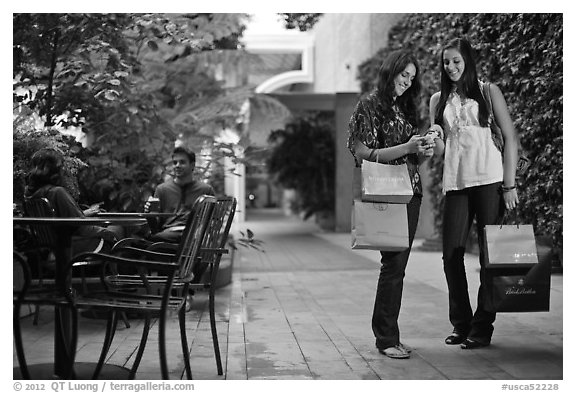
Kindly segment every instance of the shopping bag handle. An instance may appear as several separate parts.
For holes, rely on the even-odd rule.
[[[372,158],[373,153],[376,153],[376,163],[380,164],[379,163],[379,158],[378,149],[374,148],[375,149],[372,149],[368,157],[368,159],[363,159],[366,161],[370,161],[371,156]]]
[[[516,225],[519,230],[520,223],[519,225],[517,209],[515,208],[514,208],[510,211],[513,211],[514,216],[514,220],[513,220],[516,224]],[[507,208],[500,220],[500,229],[502,229],[505,220],[510,210],[509,210]]]

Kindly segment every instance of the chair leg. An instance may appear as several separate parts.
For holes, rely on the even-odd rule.
[[[166,356],[166,318],[167,312],[164,306],[160,313],[159,322],[159,353],[161,370],[162,378],[165,380],[170,380],[169,376],[168,367]]]
[[[106,332],[103,346],[98,362],[93,374],[92,379],[97,379],[100,373],[104,363],[115,333],[117,322],[117,315],[115,311],[110,311],[108,319],[106,328]]]
[[[122,312],[121,311],[120,316],[126,328],[130,328],[131,325],[130,324],[128,320],[127,316],[125,312]]]
[[[75,358],[77,345],[78,331],[78,312],[76,308],[71,305],[72,327],[71,336],[72,340],[70,344],[70,347],[68,351],[68,357],[69,361],[68,370],[69,370],[68,374],[67,379],[76,379],[74,368]]]
[[[22,379],[27,380],[31,380],[26,361],[23,347],[21,331],[20,322],[20,310],[21,306],[19,303],[15,303],[13,310],[13,325],[14,343],[16,351]]]
[[[137,354],[135,358],[134,363],[130,371],[129,379],[134,379],[145,349],[150,328],[151,318],[149,314],[146,314],[145,322],[144,324],[143,331]]]
[[[34,326],[38,325],[39,318],[40,306],[36,304],[34,313],[33,324]]]
[[[39,286],[43,286],[43,264],[40,262],[42,257],[40,252],[36,251],[36,257],[39,259],[37,260],[38,272]],[[33,321],[33,325],[36,326],[38,325],[39,318],[40,306],[39,305],[35,305],[34,316]]]
[[[218,339],[216,327],[215,312],[215,304],[214,293],[215,289],[211,285],[209,295],[209,303],[210,323],[214,349],[217,367],[218,375],[223,375],[223,369],[222,365],[220,352]]]
[[[186,304],[179,310],[178,315],[179,319],[182,349],[185,367],[187,377],[189,380],[193,379],[192,374],[190,363],[190,353],[187,340],[185,319],[186,317]]]

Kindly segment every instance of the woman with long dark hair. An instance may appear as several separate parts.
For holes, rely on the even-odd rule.
[[[31,159],[32,168],[28,174],[25,192],[25,198],[46,198],[49,202],[57,217],[85,217],[86,215],[62,184],[64,158],[56,149],[45,148],[36,152]],[[109,248],[117,238],[116,234],[106,229],[95,226],[81,226],[73,231],[72,253],[87,251],[93,251],[102,247]]]
[[[480,245],[482,240],[484,226],[497,223],[505,209],[514,209],[518,203],[515,181],[518,152],[517,135],[501,90],[493,83],[479,81],[472,47],[466,39],[460,38],[450,41],[443,49],[441,55],[441,90],[432,96],[430,102],[430,121],[443,129],[445,136],[443,187],[445,198],[443,217],[443,264],[449,292],[449,318],[454,330],[444,341],[449,345],[459,345],[466,350],[490,345],[496,313],[484,311],[483,304],[484,269],[482,247],[480,247],[480,286],[476,311],[472,312],[464,263],[465,247],[472,223],[475,218]],[[493,107],[494,119],[502,131],[503,141],[493,137],[490,125],[490,101]]]
[[[385,59],[380,69],[376,89],[368,95],[360,99],[350,120],[349,129],[348,147],[353,154],[356,166],[360,166],[362,160],[375,161],[395,165],[407,164],[412,182],[414,196],[407,205],[407,209],[410,247],[414,238],[418,221],[422,195],[422,186],[418,167],[422,158],[432,156],[434,144],[418,134],[416,102],[420,89],[418,64],[415,57],[407,51],[394,51]],[[401,304],[404,276],[410,252],[410,248],[400,252],[381,251],[381,265],[372,320],[372,327],[376,340],[376,346],[380,352],[391,358],[408,358],[410,350],[400,342],[398,320]]]

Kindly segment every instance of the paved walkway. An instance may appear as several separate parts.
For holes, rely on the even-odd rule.
[[[392,360],[380,354],[375,348],[370,323],[379,268],[379,253],[375,251],[359,251],[350,249],[350,234],[320,232],[312,223],[304,223],[294,218],[281,219],[275,210],[251,215],[245,225],[266,241],[266,253],[243,252],[235,267],[230,320],[228,378],[383,379],[563,379],[562,275],[552,275],[551,311],[544,313],[500,314],[497,318],[493,343],[490,347],[472,351],[446,346],[442,341],[452,329],[447,319],[447,292],[442,269],[440,253],[418,251],[417,241],[407,269],[400,322],[402,341],[415,349],[410,360]],[[470,255],[466,258],[468,272],[477,272],[477,257]],[[470,274],[471,293],[478,292],[477,274]]]
[[[406,360],[392,360],[380,354],[375,348],[370,323],[379,267],[379,254],[375,251],[351,251],[349,234],[321,232],[314,224],[283,216],[275,210],[249,212],[247,221],[240,229],[250,228],[265,244],[265,253],[241,248],[235,263],[232,283],[218,291],[216,309],[225,376],[217,376],[207,314],[207,295],[198,293],[188,319],[194,378],[202,380],[226,379],[231,380],[281,379],[316,380],[562,380],[563,373],[563,276],[558,274],[552,275],[551,311],[542,313],[498,314],[491,347],[470,351],[444,345],[443,339],[451,330],[447,317],[447,294],[442,270],[440,253],[418,251],[418,240],[408,265],[400,322],[402,341],[413,348],[412,357]],[[40,326],[32,326],[28,317],[23,322],[31,364],[51,359],[52,312],[42,311]],[[132,328],[118,330],[108,363],[130,366],[139,339],[140,321],[131,319]],[[105,321],[82,318],[77,361],[96,361]],[[169,324],[168,341],[172,378],[183,378],[183,367],[176,319]],[[138,373],[137,379],[160,379],[154,330]],[[471,293],[477,293],[477,259],[471,255],[467,257]]]

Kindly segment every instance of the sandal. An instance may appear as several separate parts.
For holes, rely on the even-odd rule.
[[[481,342],[467,338],[461,345],[461,349],[475,349],[485,347],[490,345],[490,343]]]
[[[456,345],[461,344],[466,341],[466,337],[465,336],[455,332],[454,332],[448,336],[445,340],[446,345]]]
[[[390,358],[397,359],[406,359],[410,357],[410,355],[404,348],[399,345],[394,346],[386,348],[387,349],[379,349],[379,352],[385,355]]]

